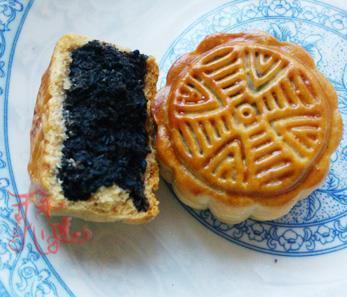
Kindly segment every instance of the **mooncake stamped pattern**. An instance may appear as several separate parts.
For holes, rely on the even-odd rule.
[[[172,44],[163,57],[160,64],[161,72],[160,84],[164,86],[166,74],[171,64],[184,53],[192,51],[206,35],[218,32],[250,32],[265,31],[282,41],[294,42],[302,46],[310,53],[319,69],[333,84],[339,97],[339,109],[345,121],[347,117],[347,42],[346,38],[347,30],[347,15],[345,11],[320,2],[279,0],[271,1],[232,1],[214,10],[199,18],[182,33]],[[330,172],[324,184],[306,199],[298,202],[289,214],[275,221],[263,222],[248,220],[236,225],[225,224],[216,219],[208,210],[194,210],[186,206],[187,211],[205,226],[226,239],[239,245],[255,250],[272,254],[290,256],[307,256],[323,254],[339,250],[347,247],[347,184],[343,178],[347,159],[346,155],[347,149],[346,139],[344,138],[331,159],[331,167]],[[252,115],[252,106],[244,106],[248,111]]]

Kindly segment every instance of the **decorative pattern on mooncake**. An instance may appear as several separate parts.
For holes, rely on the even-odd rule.
[[[179,197],[190,206],[201,208],[210,207],[221,220],[229,222],[237,222],[251,216],[261,219],[272,219],[285,214],[298,199],[303,198],[323,180],[328,170],[330,154],[334,151],[339,141],[342,129],[341,118],[337,111],[337,100],[335,92],[327,81],[316,69],[311,57],[300,47],[292,44],[280,42],[265,34],[216,34],[206,38],[195,51],[182,57],[173,65],[168,74],[166,87],[159,93],[153,110],[158,126],[157,145],[160,158],[167,178],[172,182]]]

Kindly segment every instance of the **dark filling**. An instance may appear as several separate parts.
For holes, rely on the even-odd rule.
[[[148,207],[148,202],[144,195],[144,175],[147,163],[145,159],[150,150],[145,126],[147,115],[147,102],[143,91],[147,57],[136,50],[129,53],[120,51],[111,46],[96,41],[92,41],[87,44],[72,51],[72,59],[69,76],[72,86],[67,90],[63,108],[67,138],[63,144],[63,155],[57,178],[61,179],[64,195],[70,200],[86,200],[102,186],[108,187],[116,184],[129,192],[138,211],[146,211]]]

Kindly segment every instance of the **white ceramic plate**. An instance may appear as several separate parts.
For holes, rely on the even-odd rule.
[[[205,35],[219,31],[230,32],[260,30],[267,31],[280,39],[299,43],[311,53],[320,69],[333,83],[339,96],[339,107],[347,127],[347,6],[345,0],[324,2],[304,0],[187,1],[183,0],[168,1],[54,0],[0,0],[0,135],[0,296],[223,296],[346,296],[347,248],[347,141],[345,137],[332,159],[332,166],[327,182],[307,199],[302,201],[285,217],[275,222],[260,223],[250,220],[235,226],[221,224],[207,211],[195,211],[181,206],[166,184],[162,183],[159,192],[161,214],[153,222],[142,226],[130,226],[118,224],[96,224],[73,220],[73,228],[78,231],[85,226],[93,232],[93,239],[81,245],[61,245],[58,253],[46,255],[38,252],[34,239],[41,245],[46,246],[38,234],[50,231],[44,218],[36,215],[37,209],[30,205],[26,221],[15,219],[19,198],[9,196],[8,191],[19,194],[28,192],[29,180],[26,169],[29,155],[29,133],[35,101],[42,73],[47,66],[55,43],[60,36],[69,32],[79,33],[110,41],[154,55],[160,63],[161,78],[158,85],[163,85],[167,69],[177,57],[193,48]],[[22,252],[18,252],[10,246],[14,229],[19,233],[17,244],[24,243]],[[30,229],[27,233],[25,223],[35,226],[36,238]]]

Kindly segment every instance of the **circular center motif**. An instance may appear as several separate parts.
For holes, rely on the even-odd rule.
[[[169,101],[169,123],[175,150],[182,162],[192,174],[210,187],[225,191],[251,194],[276,194],[287,190],[299,182],[308,172],[325,145],[327,126],[325,103],[321,97],[322,91],[314,76],[296,61],[273,50],[254,45],[243,44],[218,47],[204,54],[189,67],[187,72],[171,91]]]
[[[241,122],[245,124],[249,124],[255,121],[256,119],[256,109],[247,103],[246,104],[242,104],[241,106],[237,108],[237,117]]]

